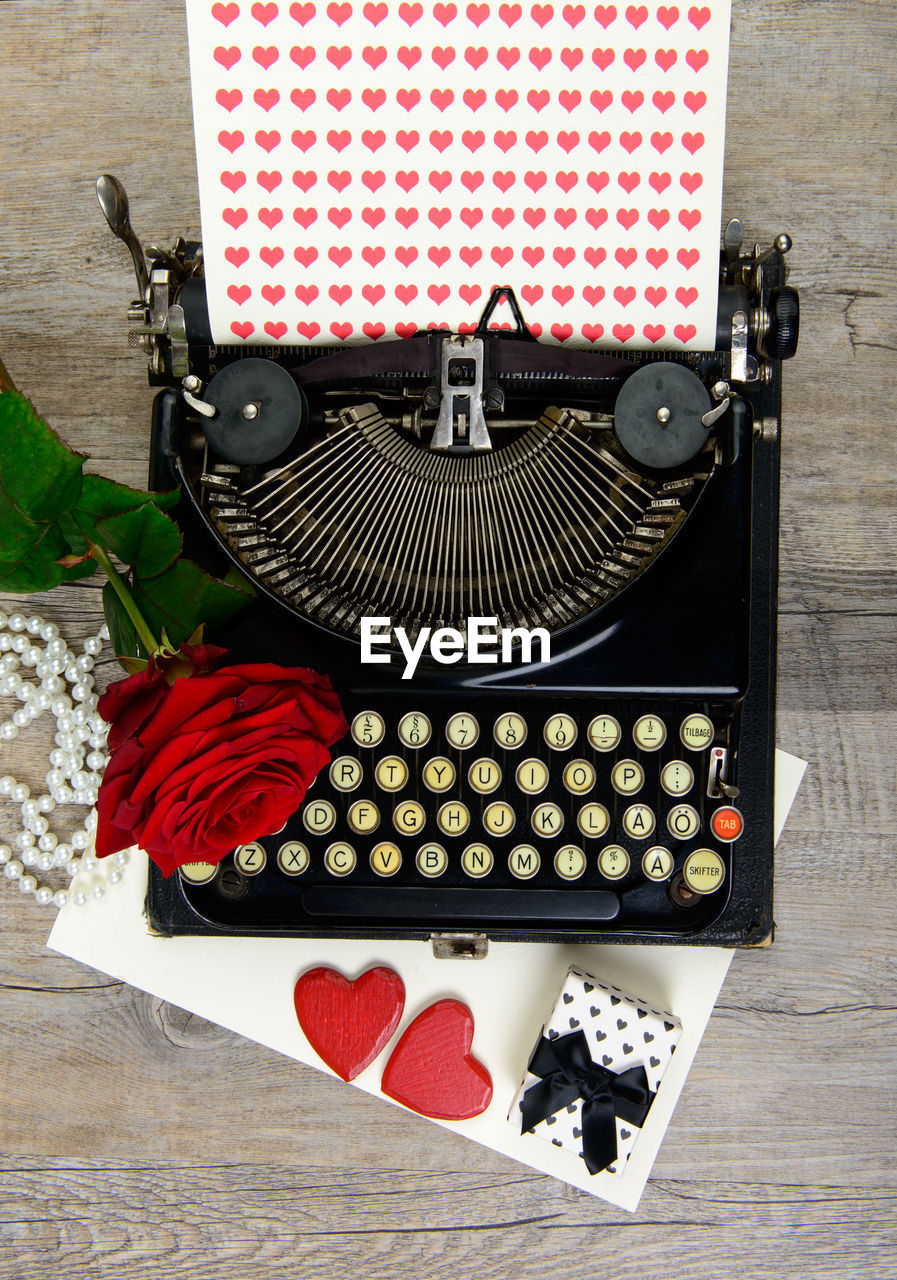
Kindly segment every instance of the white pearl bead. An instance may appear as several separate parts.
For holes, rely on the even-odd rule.
[[[59,804],[66,804],[71,803],[73,796],[71,788],[63,784],[55,788],[55,797]]]
[[[37,881],[34,875],[28,874],[23,876],[19,882],[20,891],[24,893],[33,893],[37,887]]]
[[[23,850],[32,847],[36,842],[34,834],[27,830],[23,830],[16,833],[13,838],[13,842],[19,850]]]
[[[0,740],[5,741],[12,741],[18,736],[18,728],[12,721],[8,721],[0,725]]]
[[[58,890],[53,895],[53,904],[60,909],[67,905],[69,898],[68,892],[64,890]]]
[[[87,901],[87,895],[83,889],[76,889],[71,894],[71,901],[78,906],[83,906]]]
[[[77,658],[75,664],[78,669],[84,673],[88,673],[92,671],[95,665],[93,657],[86,652]]]
[[[59,631],[57,625],[51,622],[44,622],[41,628],[40,635],[45,642],[49,642],[59,637]]]
[[[46,813],[54,811],[56,807],[56,803],[52,796],[46,795],[42,795],[38,801],[39,808],[41,812]]]
[[[0,779],[0,795],[7,796],[12,795],[17,784],[14,778],[10,775],[3,775]]]
[[[45,872],[49,870],[53,867],[54,863],[53,853],[49,852],[43,852],[36,858],[36,865],[41,871]]]
[[[101,627],[96,638],[89,638],[84,642],[84,646],[85,651],[95,656],[102,652],[103,643],[108,641],[110,637],[108,627],[105,622]]]
[[[82,829],[78,829],[72,834],[70,842],[74,850],[80,850],[86,848],[88,844],[88,835],[86,831]]]
[[[35,667],[42,657],[42,652],[39,648],[32,646],[25,651],[22,656],[22,660],[23,664],[29,667]]]
[[[67,865],[70,862],[74,852],[68,843],[61,842],[57,844],[54,853],[54,864],[59,867]]]
[[[31,720],[31,718],[25,710],[18,710],[13,714],[12,723],[18,728],[22,728],[27,727]]]
[[[123,850],[112,856],[113,863],[119,867],[124,867],[127,863],[129,859],[129,851]]]
[[[16,671],[11,674],[7,675],[6,680],[11,692],[16,693],[22,683],[22,678]]]
[[[64,688],[64,682],[56,675],[50,675],[44,679],[44,688],[48,695],[52,695],[60,693]],[[50,702],[50,708],[52,711],[52,702]]]
[[[56,846],[58,842],[57,836],[51,832],[48,831],[41,834],[38,839],[38,848],[43,851],[52,851]]]
[[[91,890],[91,894],[94,899],[99,900],[105,895],[107,887],[105,881],[99,879],[95,879]]]
[[[52,789],[57,792],[57,800],[59,800],[58,788],[64,784],[66,776],[60,768],[54,768],[49,771],[46,776],[47,785]]]
[[[26,619],[26,629],[29,634],[36,636],[40,635],[41,630],[44,625],[44,620],[37,615],[32,615]]]
[[[40,808],[37,800],[31,799],[27,799],[21,806],[22,819],[29,820],[38,816]]]
[[[38,851],[34,848],[27,848],[23,850],[22,849],[21,860],[25,866],[32,866],[36,863],[38,856]]]
[[[36,892],[36,899],[39,904],[44,905],[48,905],[52,902],[54,897],[53,890],[47,886],[40,886]]]
[[[87,815],[84,822],[84,828],[88,833],[92,833],[97,828],[98,816],[96,810],[92,809]]]
[[[15,880],[20,878],[23,873],[23,868],[22,864],[19,860],[15,859],[7,863],[4,869],[4,874],[8,879]]]
[[[5,866],[10,860],[12,856],[12,849],[7,845],[3,843],[0,847],[0,866]]]
[[[17,783],[13,789],[12,796],[16,803],[21,805],[30,798],[30,789],[27,784],[21,783]]]
[[[58,717],[65,714],[71,710],[71,700],[64,694],[55,699],[51,704],[51,710],[54,715]]]
[[[12,652],[22,655],[27,649],[31,647],[27,637],[22,635],[16,635],[13,639],[11,647]]]
[[[5,652],[11,649],[12,643],[12,638],[3,631],[0,635],[0,652]]]
[[[121,882],[122,877],[122,873],[117,867],[111,867],[106,873],[107,883],[111,885]]]
[[[68,647],[64,640],[57,638],[53,638],[47,644],[45,652],[48,658],[62,658],[66,657],[68,651]]]
[[[51,699],[50,693],[44,687],[35,693],[30,700],[33,706],[37,707],[42,711],[47,711],[50,709]]]
[[[0,610],[0,631],[6,628],[8,624],[8,616],[5,611]]]
[[[7,624],[10,631],[16,632],[20,632],[24,630],[26,626],[26,619],[23,614],[16,612],[8,617]]]
[[[45,835],[49,829],[49,823],[46,817],[37,815],[27,823],[28,829],[38,836]]]
[[[102,771],[107,761],[105,753],[94,750],[89,753],[86,757],[86,764],[89,769],[96,771]]]

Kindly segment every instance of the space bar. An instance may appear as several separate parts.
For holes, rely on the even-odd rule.
[[[438,889],[364,886],[350,887],[309,886],[302,895],[302,904],[307,914],[318,917],[340,917],[415,920],[430,922],[450,920],[581,921],[611,921],[619,915],[620,905],[617,895],[606,891],[578,891],[482,889]]]

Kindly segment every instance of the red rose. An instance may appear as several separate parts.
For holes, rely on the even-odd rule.
[[[181,864],[198,861],[216,863],[239,844],[276,832],[303,800],[309,785],[331,758],[328,749],[348,728],[329,678],[307,669],[261,664],[208,669],[227,652],[211,646],[183,646],[177,664],[182,671],[187,662],[194,672],[171,680],[171,660],[150,661],[145,671],[111,685],[98,703],[98,711],[110,725],[108,763],[98,797],[97,855],[101,858],[137,843],[168,876]]]

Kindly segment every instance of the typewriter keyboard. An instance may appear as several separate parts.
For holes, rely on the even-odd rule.
[[[212,924],[252,928],[308,926],[415,931],[473,928],[501,935],[501,924],[575,932],[577,922],[621,931],[633,924],[659,932],[687,932],[725,903],[732,850],[743,832],[743,816],[728,797],[733,705],[614,704],[612,708],[532,701],[525,709],[499,703],[467,709],[411,706],[390,715],[364,706],[352,713],[351,731],[282,832],[241,845],[220,866],[198,863],[180,869],[181,883],[189,902]]]

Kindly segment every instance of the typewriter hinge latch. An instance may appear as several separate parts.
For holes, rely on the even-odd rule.
[[[430,936],[434,958],[439,959],[484,959],[488,951],[488,939],[485,934],[473,933],[435,933]]]

